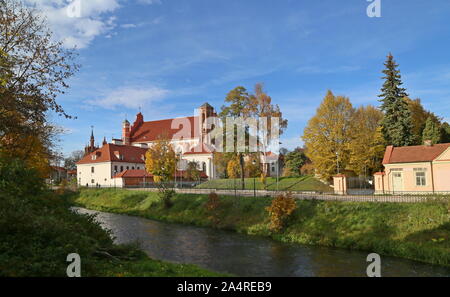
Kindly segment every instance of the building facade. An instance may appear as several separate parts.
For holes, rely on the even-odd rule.
[[[107,143],[105,139],[100,149],[94,145],[94,136],[91,132],[90,145],[85,148],[85,155],[77,164],[77,181],[79,185],[93,187],[98,186],[119,187],[124,185],[115,176],[129,176],[133,174],[133,178],[139,178],[136,173],[141,172],[144,178],[145,160],[145,152],[160,138],[169,139],[180,159],[177,169],[182,171],[186,169],[188,162],[193,161],[199,165],[198,169],[209,179],[214,179],[217,175],[214,167],[213,156],[214,147],[208,134],[215,126],[208,122],[208,118],[217,116],[211,104],[205,103],[199,109],[199,115],[188,117],[145,122],[141,111],[136,115],[136,119],[132,125],[126,119],[122,124],[122,139],[112,139],[112,143]],[[128,174],[123,173],[130,170]]]
[[[399,147],[387,146],[383,160],[384,172],[379,172],[375,174],[374,182],[375,184],[375,194],[381,194],[422,193],[426,194],[433,193],[450,193],[450,143],[432,145],[429,141],[426,145],[403,147]]]

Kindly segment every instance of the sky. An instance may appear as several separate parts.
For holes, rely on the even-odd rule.
[[[67,48],[77,47],[78,57],[77,62],[83,67],[69,80],[70,90],[57,100],[68,113],[78,118],[69,121],[51,113],[51,121],[67,130],[61,138],[60,147],[64,154],[81,149],[88,143],[92,125],[97,143],[103,139],[120,138],[122,121],[126,118],[132,122],[140,107],[146,121],[194,115],[194,109],[207,102],[220,110],[227,92],[237,86],[244,86],[251,92],[255,84],[261,81],[274,103],[278,104],[289,123],[287,129],[281,137],[282,146],[291,149],[302,145],[301,137],[304,127],[313,115],[328,90],[349,97],[355,107],[362,105],[379,105],[378,96],[382,83],[382,68],[387,55],[391,51],[400,67],[404,84],[411,98],[421,98],[423,105],[446,120],[450,120],[450,0],[381,0],[381,17],[368,17],[366,8],[372,3],[365,0],[93,0],[24,0],[31,5],[35,3],[45,16],[56,40],[61,40]]]

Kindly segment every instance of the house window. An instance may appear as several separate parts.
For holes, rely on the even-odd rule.
[[[133,165],[132,170],[134,170],[134,166]]]
[[[94,167],[91,167],[91,173],[94,173]]]
[[[114,172],[117,172],[118,168],[118,166],[116,164],[114,167]]]
[[[91,183],[94,184],[95,182],[95,180],[93,179],[91,179]]]
[[[129,170],[129,166],[127,166],[126,169]]]
[[[120,167],[120,172],[124,171],[123,170],[123,166]]]
[[[415,175],[416,175],[416,185],[419,186],[426,186],[426,173],[422,171],[417,171]]]
[[[140,170],[140,167],[138,165],[137,170]]]

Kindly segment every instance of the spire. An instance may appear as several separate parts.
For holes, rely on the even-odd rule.
[[[107,144],[106,137],[105,135],[102,143],[104,145],[106,145]]]

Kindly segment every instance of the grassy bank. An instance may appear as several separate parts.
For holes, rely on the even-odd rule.
[[[313,177],[313,176],[306,175],[299,177],[279,177],[278,190],[303,191],[331,192],[332,188]],[[202,183],[195,188],[206,189],[233,189],[236,187],[240,190],[241,180],[239,179],[215,179]],[[258,177],[254,180],[253,178],[245,178],[245,189],[253,190],[254,186],[258,190],[264,190],[265,186]],[[270,177],[266,179],[266,190],[277,190],[276,178]]]
[[[386,255],[406,258],[450,267],[450,201],[446,200],[422,203],[386,203],[319,201],[297,201],[298,208],[294,213],[285,231],[279,234],[272,234],[268,227],[268,216],[265,209],[271,202],[271,198],[246,198],[220,197],[220,206],[213,214],[204,207],[207,200],[207,195],[194,195],[178,194],[174,199],[174,206],[168,210],[164,208],[155,193],[150,192],[107,189],[83,189],[71,198],[71,202],[84,207],[97,210],[135,215],[157,220],[232,230],[247,234],[269,236],[279,241],[371,251]]]
[[[61,196],[49,191],[43,191],[38,194],[23,193],[19,195],[14,195],[4,192],[0,193],[0,276],[66,276],[67,265],[66,258],[69,253],[78,253],[81,258],[81,276],[218,276],[218,274],[201,269],[193,265],[187,265],[168,263],[151,259],[136,247],[129,245],[114,245],[108,233],[94,221],[92,216],[76,214],[69,210],[69,206]]]

